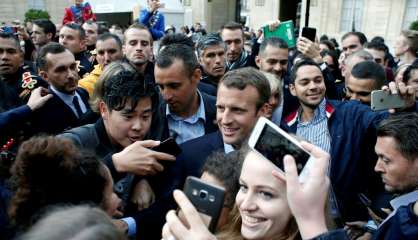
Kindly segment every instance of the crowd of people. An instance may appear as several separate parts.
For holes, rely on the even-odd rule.
[[[141,10],[138,21],[124,29],[114,24],[110,29],[98,23],[89,5],[77,0],[72,7],[66,9],[63,23],[55,24],[47,19],[34,20],[30,28],[17,28],[15,32],[0,31],[0,239],[163,239],[167,240],[254,239],[418,239],[418,31],[403,30],[390,50],[381,36],[369,40],[363,32],[348,32],[338,41],[323,35],[315,42],[299,35],[296,48],[289,48],[287,42],[279,37],[264,38],[263,33],[251,34],[238,22],[226,22],[219,31],[208,32],[198,23],[192,33],[185,25],[178,34],[174,28],[166,28],[164,14],[158,10],[163,6],[158,0],[148,0],[148,7]],[[248,139],[259,117],[265,117],[301,141],[302,147],[315,158],[305,182],[299,182],[294,157],[284,156],[284,171],[248,147]],[[212,233],[182,190],[188,176],[199,177],[205,182],[225,189],[226,195],[216,230]],[[382,89],[389,95],[399,95],[403,104],[400,108],[377,111],[371,109],[371,92]],[[182,153],[175,155],[158,151],[158,145],[171,137],[180,147]],[[273,29],[279,26],[279,20],[265,24]]]

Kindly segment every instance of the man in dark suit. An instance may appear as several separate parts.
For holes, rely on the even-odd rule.
[[[217,130],[215,122],[215,116],[216,112],[215,105],[215,98],[211,96],[199,91],[197,87],[201,77],[201,72],[197,58],[192,48],[184,44],[172,44],[168,47],[162,48],[156,59],[155,66],[155,80],[160,89],[163,101],[159,108],[160,117],[158,120],[163,122],[151,129],[162,134],[156,138],[162,140],[170,136],[175,138],[177,143],[181,143],[199,137]]]
[[[62,45],[55,43],[49,43],[40,50],[37,60],[37,65],[39,69],[39,75],[43,77],[50,84],[49,91],[53,96],[45,105],[34,114],[32,120],[33,130],[37,133],[41,132],[43,133],[56,134],[61,132],[66,129],[78,126],[78,122],[82,115],[90,109],[88,102],[88,93],[83,89],[77,87],[79,78],[77,70],[77,64],[73,54]]]
[[[260,116],[265,116],[268,106],[268,101],[271,93],[268,81],[262,73],[253,68],[240,68],[226,73],[219,85],[216,104],[217,111],[216,120],[220,131],[218,131],[187,142],[181,145],[182,150],[182,154],[178,156],[174,168],[173,166],[175,183],[177,188],[181,188],[187,176],[200,176],[202,168],[208,156],[215,151],[220,151],[229,152],[239,149],[246,144],[251,132]]]

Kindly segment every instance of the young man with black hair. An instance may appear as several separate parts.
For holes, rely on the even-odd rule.
[[[389,66],[388,68],[389,60],[389,52],[388,48],[384,43],[375,41],[372,41],[365,44],[365,50],[372,54],[375,62],[381,65],[385,70],[386,74],[387,82],[393,81],[394,79],[394,75],[392,70]]]
[[[32,35],[31,36],[33,43],[39,51],[41,47],[54,40],[56,32],[56,28],[54,23],[47,19],[39,19],[33,21]]]
[[[159,141],[147,140],[149,135],[153,114],[159,103],[159,97],[152,84],[145,83],[142,75],[137,73],[128,63],[113,62],[103,71],[104,83],[103,96],[99,101],[99,108],[101,117],[97,122],[69,130],[60,135],[71,139],[78,145],[95,152],[98,157],[108,166],[116,185],[117,190],[126,205],[130,208],[131,187],[134,182],[134,174],[141,178],[156,174],[164,170],[164,161],[176,160],[174,156],[165,153],[153,151],[151,148],[159,145]],[[142,221],[150,221],[135,210],[130,210],[127,214],[135,218],[129,217],[114,222],[133,237],[139,229],[140,234],[147,230]],[[164,179],[164,175],[158,175],[154,180],[150,180],[154,193],[158,196],[160,184]]]
[[[120,60],[123,58],[122,43],[118,36],[110,33],[104,33],[97,38],[96,45],[96,59],[98,63],[90,73],[82,78],[79,82],[79,86],[83,88],[88,91],[90,97],[91,95],[92,97],[95,84],[103,71],[104,67],[112,62]]]
[[[79,72],[78,70],[78,74],[81,78],[87,73],[91,72],[93,69],[93,63],[89,61],[90,55],[85,49],[86,45],[86,34],[84,29],[80,25],[73,23],[68,23],[61,28],[59,35],[59,43],[68,49],[73,53],[78,64]]]
[[[357,100],[367,105],[371,105],[371,92],[375,90],[379,90],[385,85],[386,81],[386,75],[384,70],[382,66],[376,62],[368,61],[364,61],[356,64],[353,68],[349,77],[345,82],[345,96],[347,100]]]
[[[369,145],[365,144],[376,140],[365,138],[366,134],[375,131],[377,124],[389,115],[387,112],[372,112],[370,108],[357,101],[332,101],[325,99],[325,88],[324,79],[320,67],[314,62],[310,60],[304,60],[294,65],[292,70],[290,90],[293,95],[298,97],[301,107],[286,118],[281,127],[285,128],[330,153],[331,159],[330,177],[336,199],[332,199],[333,218],[340,218],[344,221],[352,221],[367,218],[367,210],[359,206],[357,194],[369,190],[374,196],[380,194],[379,188],[372,180],[374,162],[361,154],[371,152],[371,149],[363,149]],[[411,89],[403,84],[396,85],[392,82],[389,86],[391,93],[399,92],[406,102],[406,107],[410,109],[416,106]],[[362,181],[368,179],[367,184]],[[370,134],[366,136],[374,136]]]

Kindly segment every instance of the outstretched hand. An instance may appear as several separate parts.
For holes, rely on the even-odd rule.
[[[186,226],[179,218],[176,214],[174,210],[169,211],[166,216],[166,224],[164,225],[162,235],[165,240],[173,239],[180,240],[216,240],[216,237],[210,233],[206,226],[195,207],[192,204],[182,191],[176,189],[173,194],[175,200],[183,213],[186,220],[191,226]]]
[[[301,142],[303,148],[311,154],[314,158],[314,162],[311,166],[306,180],[302,183],[300,183],[294,158],[288,154],[284,158],[285,177],[279,171],[273,171],[273,175],[280,180],[286,182],[287,199],[290,208],[297,222],[303,239],[309,239],[314,237],[327,231],[325,220],[325,208],[330,182],[327,173],[330,158],[329,154],[318,147],[306,142]]]

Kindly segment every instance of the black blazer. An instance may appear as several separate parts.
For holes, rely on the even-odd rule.
[[[166,108],[167,104],[161,97],[159,106],[156,112],[154,112],[153,119],[150,132],[148,138],[155,140],[165,140],[170,136],[169,133],[168,121],[166,115]],[[200,92],[202,96],[204,104],[205,110],[205,116],[206,120],[204,125],[205,129],[205,134],[211,133],[217,131],[218,129],[216,122],[216,98],[207,94],[203,92]]]
[[[61,133],[65,130],[75,127],[80,126],[79,120],[70,107],[66,104],[49,88],[49,92],[53,94],[53,98],[47,101],[45,105],[33,113],[31,121],[34,134],[40,133],[55,134]],[[77,92],[86,106],[88,112],[90,108],[88,102],[88,92],[81,88],[77,88]]]

